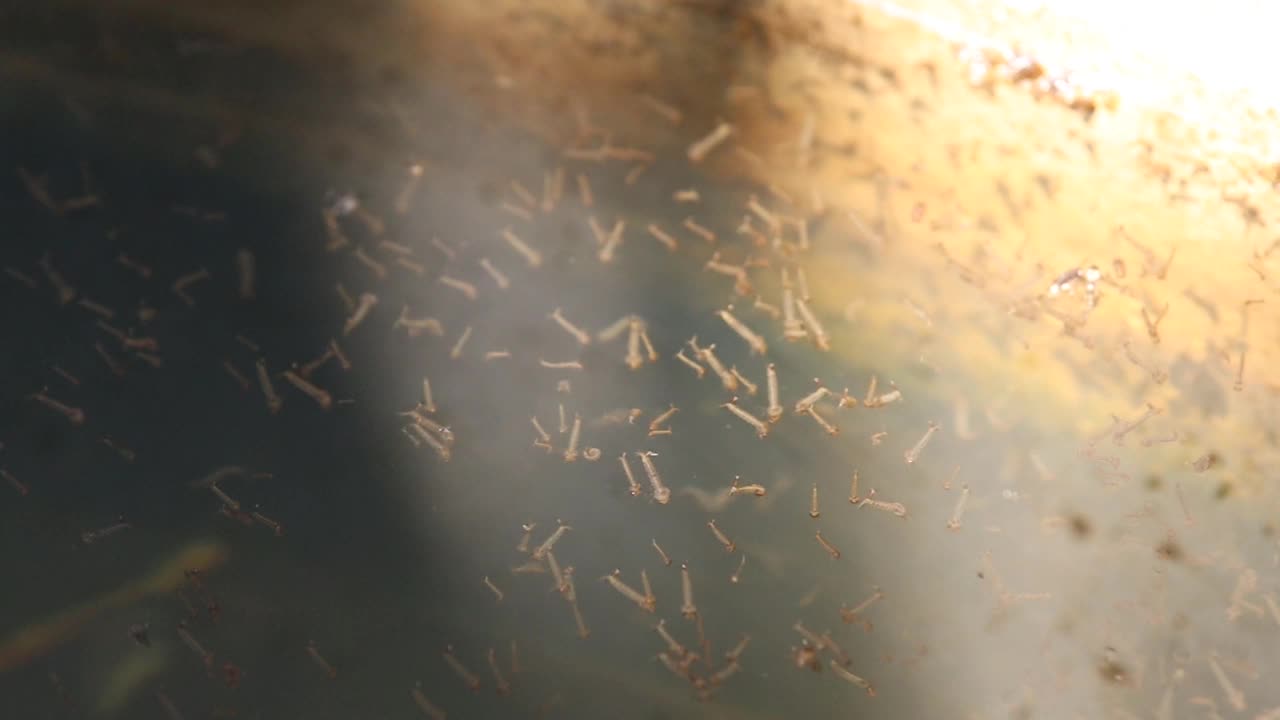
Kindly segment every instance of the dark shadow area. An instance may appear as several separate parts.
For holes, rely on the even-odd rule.
[[[855,716],[868,700],[861,688],[796,668],[796,619],[837,637],[901,717],[920,717],[909,676],[876,678],[883,647],[867,626],[839,624],[839,607],[866,597],[878,583],[910,587],[918,573],[909,562],[871,575],[880,539],[898,518],[864,509],[847,521],[850,471],[886,477],[901,458],[871,459],[861,444],[835,443],[789,407],[821,376],[832,389],[861,387],[872,368],[848,366],[806,344],[784,345],[769,314],[703,266],[711,258],[745,264],[770,252],[737,229],[752,188],[710,182],[691,171],[681,149],[635,168],[565,162],[558,147],[431,81],[449,68],[353,62],[341,42],[306,49],[195,31],[192,17],[165,22],[144,2],[131,12],[99,16],[60,4],[14,17],[3,75],[15,81],[1,122],[0,207],[6,241],[0,247],[0,469],[0,564],[13,591],[0,594],[0,688],[12,717],[163,717],[170,702],[186,717],[410,717],[415,686],[456,716],[664,717],[706,717]],[[674,677],[657,661],[656,618],[629,606],[600,579],[618,567],[633,586],[645,567],[671,631],[692,648],[700,631],[680,616],[682,562],[691,566],[706,639],[695,675]],[[558,550],[576,578],[587,639],[547,574],[517,574],[521,524],[535,523],[535,547],[560,519],[574,527]],[[765,443],[723,408],[733,398],[762,415],[766,363],[780,366],[788,417]],[[722,66],[690,68],[711,77],[732,66],[733,42],[768,42],[731,2],[692,9],[694,22],[723,26]],[[760,387],[729,392],[673,358],[694,336]],[[652,451],[675,496],[669,506],[629,495],[620,454],[644,483],[638,452]],[[603,343],[595,333],[631,313],[641,318],[659,358],[627,368],[627,334]],[[731,305],[752,326],[770,326],[768,359],[751,353],[715,313]],[[718,235],[715,245],[679,229],[692,211],[671,204],[672,191],[699,185],[697,215]],[[744,633],[753,637],[740,676],[696,700]],[[618,261],[602,264],[592,224],[626,223]],[[421,412],[448,430],[406,431],[429,376],[436,410]],[[449,645],[485,686],[474,698],[440,655]],[[772,489],[767,499],[722,498],[735,474]],[[846,422],[829,399],[822,412],[861,437],[886,426],[879,418]],[[711,126],[720,100],[688,99],[690,126]],[[579,458],[563,462],[569,438],[559,418],[582,421]],[[706,526],[711,517],[740,542],[741,554],[725,553]],[[676,404],[672,435],[645,435],[650,420]],[[680,255],[668,253],[647,228],[653,223],[680,235]],[[531,415],[553,434],[554,453],[532,448]],[[595,338],[584,345],[550,319],[557,309]],[[515,686],[511,697],[495,694],[488,652]],[[806,515],[811,485],[822,477],[823,523]],[[845,551],[838,565],[815,539],[817,527]],[[222,466],[244,467],[208,488],[198,482]],[[920,417],[888,423],[896,438],[918,428]],[[762,287],[776,295],[776,266],[764,264]],[[664,567],[650,543],[662,542],[675,562]],[[311,389],[296,387],[284,373],[305,374]],[[207,668],[194,642],[214,654]]]

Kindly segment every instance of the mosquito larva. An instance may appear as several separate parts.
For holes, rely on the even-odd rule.
[[[617,220],[611,230],[604,239],[598,254],[598,258],[601,263],[611,263],[618,248],[622,241],[626,223],[622,220]]]
[[[702,162],[709,154],[732,136],[734,128],[731,124],[721,121],[710,133],[690,145],[687,150],[687,156],[690,162],[697,164]]]
[[[122,266],[137,274],[140,279],[149,279],[153,273],[151,267],[140,262],[123,253],[119,253],[116,258],[117,262]]]
[[[450,261],[456,259],[456,251],[443,241],[438,238],[433,236],[430,241],[430,244],[443,254]]]
[[[67,282],[64,276],[53,266],[50,254],[46,252],[37,262],[40,266],[46,278],[56,291],[60,305],[67,305],[77,297],[77,290]]]
[[[247,391],[251,385],[249,379],[227,360],[223,360],[222,365],[224,369],[240,386],[242,390]],[[118,376],[123,375],[123,369],[107,352],[100,344],[95,344],[95,348],[107,363],[109,368]],[[119,372],[116,372],[116,368],[119,368]]]
[[[658,454],[651,451],[636,452],[639,457],[645,470],[647,476],[651,484],[654,500],[660,504],[664,505],[669,503],[670,499],[670,490],[663,483],[654,463],[651,458]]]
[[[565,172],[563,166],[558,166],[553,173],[544,171],[543,194],[541,209],[545,214],[554,211],[559,201],[563,196],[563,189]]]
[[[655,538],[652,541],[652,546],[658,554],[661,560],[665,566],[669,566],[673,563],[670,558],[664,550],[660,547]]]
[[[516,548],[517,551],[526,554],[530,552],[529,546],[532,538],[532,532],[536,527],[536,523],[526,523],[522,525],[522,534],[521,539]]]
[[[767,225],[772,232],[777,233],[781,227],[781,223],[775,215],[761,205],[757,197],[754,194],[749,196],[746,205],[747,209]]]
[[[707,683],[713,687],[719,686],[741,670],[741,666],[738,663],[730,662],[707,678]]]
[[[622,333],[629,329],[633,320],[636,319],[634,315],[628,314],[622,316],[605,328],[596,333],[595,340],[601,343],[609,343],[621,337]]]
[[[767,494],[767,490],[764,486],[757,484],[752,484],[744,485],[740,484],[740,476],[735,475],[734,479],[731,484],[729,491],[730,496],[735,496],[741,494],[748,494],[757,497],[763,497]]]
[[[431,413],[437,412],[437,408],[434,402],[432,390],[429,378],[424,375],[422,383],[422,395],[423,397],[422,406],[425,411]]]
[[[1230,706],[1237,712],[1243,712],[1247,707],[1243,692],[1238,689],[1231,681],[1218,662],[1216,652],[1211,652],[1208,656],[1208,663]]]
[[[184,720],[184,716],[177,706],[164,690],[163,689],[154,691],[154,697],[164,710],[169,720]],[[60,695],[63,691],[60,688]],[[57,678],[55,674],[51,676]]]
[[[563,585],[558,589],[567,602],[572,603],[577,603],[576,587],[574,581],[576,571],[574,566],[567,566],[563,572]]]
[[[683,225],[687,230],[696,235],[709,244],[714,244],[716,241],[716,235],[713,231],[697,222],[693,217],[686,217],[683,221]]]
[[[83,425],[86,419],[86,414],[84,410],[78,407],[72,407],[47,395],[42,391],[33,394],[31,397],[47,408],[63,416],[67,421],[76,426]]]
[[[874,398],[871,404],[863,404],[869,408],[879,408],[902,399],[902,392],[894,386],[891,380],[891,385],[894,389],[889,392],[880,395]]]
[[[35,290],[38,286],[37,281],[33,278],[19,270],[10,266],[5,266],[4,270],[7,275],[31,290]]]
[[[929,421],[927,430],[917,442],[914,446],[904,453],[905,463],[912,464],[916,461],[931,439],[931,438],[941,427],[932,421]]]
[[[548,316],[548,318],[554,320],[559,326],[573,337],[580,344],[585,346],[591,344],[591,338],[590,334],[571,322],[563,316],[561,308],[557,307]]]
[[[388,273],[386,266],[376,260],[367,253],[363,246],[358,245],[352,253],[353,257],[372,272],[379,280],[385,279]]]
[[[1160,344],[1161,340],[1159,333],[1159,325],[1169,310],[1170,305],[1166,304],[1163,309],[1155,313],[1149,313],[1145,305],[1141,310],[1141,314],[1149,336],[1154,344]]]
[[[206,649],[202,645],[190,632],[185,622],[179,622],[177,629],[177,633],[184,644],[188,646],[194,653],[200,657],[207,671],[212,672],[213,667],[214,655]]]
[[[784,412],[779,400],[779,391],[777,371],[774,363],[769,363],[766,368],[766,380],[768,400],[768,407],[766,412],[766,416],[769,423],[776,423],[782,416]]]
[[[649,169],[651,163],[642,163],[635,166],[628,172],[624,178],[624,184],[629,187],[634,185],[642,174]]]
[[[30,491],[29,486],[10,473],[7,469],[0,467],[0,478],[8,482],[19,495],[24,496],[28,495]]]
[[[283,406],[283,400],[277,393],[272,382],[266,366],[266,362],[264,358],[259,358],[256,362],[255,366],[258,381],[265,400],[268,411],[272,414],[278,414],[281,410]]]
[[[581,614],[578,604],[574,601],[570,606],[574,616],[579,638],[586,640],[590,635],[590,631],[586,624],[584,619]]]
[[[1144,414],[1135,420],[1129,422],[1125,422],[1113,414],[1112,417],[1116,428],[1112,435],[1112,440],[1115,445],[1120,446],[1124,444],[1124,437],[1131,432],[1136,429],[1152,416],[1161,414],[1164,411],[1148,402]]]
[[[416,438],[418,444],[424,442],[437,452],[443,461],[448,462],[451,458],[452,451],[447,444],[430,432],[420,424],[416,423],[412,423],[403,427],[402,430],[411,440]]]
[[[879,587],[874,587],[871,595],[853,608],[848,608],[842,605],[839,611],[842,621],[847,624],[852,624],[858,621],[863,613],[874,604],[883,599],[885,595]]]
[[[337,671],[320,653],[314,640],[308,642],[306,650],[311,659],[331,680],[337,678]]]
[[[514,216],[526,221],[532,221],[534,216],[527,208],[513,203],[504,199],[500,204],[500,208],[504,211]]]
[[[556,556],[552,552],[548,551],[545,557],[546,563],[554,582],[552,589],[562,593],[564,592],[565,584],[565,580]]]
[[[640,319],[633,316],[629,319],[628,330],[628,341],[626,354],[624,361],[628,368],[634,371],[640,369],[644,364],[644,357],[641,353],[641,345],[642,323]]]
[[[608,582],[617,592],[647,612],[652,613],[656,611],[656,601],[651,592],[642,594],[621,580],[621,571],[616,569],[611,573],[600,578]],[[647,585],[647,575],[642,575],[643,578]]]
[[[796,621],[793,625],[793,629],[799,634],[816,650],[820,652],[827,649],[827,644],[822,638],[804,626],[801,621]]]
[[[825,351],[830,350],[830,340],[824,328],[810,309],[808,305],[802,298],[796,297],[794,300],[795,306],[816,347],[820,350]]]
[[[495,681],[495,691],[500,696],[506,696],[511,694],[511,686],[504,676],[497,661],[495,649],[489,648],[487,655],[487,660]]]
[[[737,645],[723,656],[727,662],[737,664],[739,659],[749,644],[751,639],[751,635],[743,634]]]
[[[784,339],[789,342],[795,342],[806,339],[809,334],[797,316],[797,305],[793,290],[786,279],[784,267],[784,286],[782,290],[782,309],[784,334]]]
[[[523,257],[531,268],[537,268],[541,266],[542,262],[542,257],[540,252],[532,248],[512,231],[510,227],[502,229],[500,234],[510,247]]]
[[[689,651],[667,631],[664,619],[660,619],[654,629],[666,644],[670,652],[677,658],[683,658],[689,655]]]
[[[716,523],[714,519],[710,519],[707,524],[717,540],[725,549],[729,553],[733,553],[736,549],[736,544],[726,536]]]
[[[520,202],[532,209],[537,207],[538,203],[537,199],[518,179],[511,179],[508,186]]]
[[[1128,360],[1134,365],[1149,374],[1154,382],[1158,384],[1163,384],[1168,378],[1167,372],[1153,364],[1147,364],[1137,357],[1132,348],[1132,344],[1129,340],[1125,340],[1122,344],[1123,349]]]
[[[466,344],[472,334],[473,328],[468,324],[450,351],[450,358],[456,360],[462,356]]]
[[[422,691],[420,685],[411,689],[410,693],[416,705],[423,714],[431,720],[447,720],[447,716],[446,712],[437,706],[428,699]]]
[[[185,303],[189,306],[195,306],[195,300],[185,291],[188,287],[198,282],[210,279],[212,276],[205,267],[177,278],[171,286],[172,292],[180,298]]]
[[[647,107],[673,125],[678,125],[682,122],[683,114],[679,109],[648,94],[640,94],[640,99]]]
[[[781,310],[776,306],[765,301],[757,294],[754,299],[752,308],[768,315],[775,320],[781,318]]]
[[[967,483],[962,485],[961,492],[954,509],[951,517],[946,524],[948,530],[956,531],[960,529],[962,525],[961,521],[965,508],[969,494],[969,487]]]
[[[745,423],[754,428],[758,438],[762,439],[767,437],[769,433],[769,425],[753,415],[736,404],[737,398],[735,398],[729,402],[722,404],[721,407],[726,409]]]
[[[907,511],[905,507],[902,503],[894,502],[891,503],[874,499],[875,490],[871,489],[868,496],[862,499],[857,507],[870,506],[883,511],[888,512],[900,518],[906,519]]]
[[[683,354],[683,348],[676,352],[675,357],[688,367],[694,371],[698,379],[700,379],[705,376],[706,369],[693,360]]]
[[[488,589],[495,595],[496,601],[500,603],[505,597],[503,592],[492,582],[488,576],[483,576],[483,582]]]
[[[698,615],[698,611],[694,603],[692,583],[687,562],[684,562],[681,567],[682,601],[681,613],[686,620],[694,620]]]
[[[734,292],[745,297],[753,294],[756,290],[748,277],[745,267],[721,262],[719,253],[715,251],[704,265],[702,269],[734,278]]]
[[[335,283],[335,291],[341,301],[348,312],[354,311],[357,306],[356,301],[342,283]]]
[[[361,294],[351,310],[351,313],[344,323],[343,334],[348,335],[354,330],[361,325],[379,301],[378,297],[371,293],[366,292]]]
[[[626,458],[625,452],[618,457],[629,485],[629,494],[633,497],[637,497],[642,494],[642,486],[636,480],[632,470]]]
[[[748,396],[755,396],[758,392],[758,386],[752,382],[739,372],[735,366],[731,366],[729,370],[734,377],[745,390]]]
[[[868,696],[873,697],[876,695],[876,691],[870,682],[853,673],[838,663],[836,659],[831,659],[829,663],[832,670],[837,676],[858,687],[864,689]]]
[[[640,339],[645,351],[649,363],[655,363],[659,360],[659,356],[654,347],[647,331],[647,325],[641,322],[640,329]]]
[[[752,353],[764,355],[767,351],[767,344],[764,338],[749,328],[732,313],[733,306],[729,305],[726,309],[718,310],[717,315],[737,334],[746,342]]]
[[[572,527],[561,522],[553,533],[533,552],[532,557],[535,560],[541,560],[549,553],[555,544],[559,542],[563,535],[572,529]]]
[[[87,297],[81,296],[76,300],[76,304],[88,311],[108,321],[113,319],[116,314],[114,310]]]
[[[534,441],[534,446],[544,448],[549,452],[552,450],[551,437],[547,431],[542,427],[536,416],[531,416],[530,420],[538,436]]]
[[[680,409],[673,404],[668,409],[653,419],[649,425],[649,431],[652,433],[661,429],[663,425],[667,423]]]
[[[473,301],[478,298],[478,290],[474,284],[447,274],[442,274],[437,278],[437,282],[460,293],[469,300]]]
[[[455,442],[455,436],[451,428],[423,414],[420,405],[400,415],[411,417],[414,420],[415,424],[437,435],[444,444],[451,447]]]
[[[497,268],[488,257],[483,257],[478,260],[478,263],[481,267],[492,279],[499,289],[504,290],[510,288],[510,281],[507,275]]]
[[[656,224],[650,223],[646,228],[649,235],[663,245],[668,251],[673,252],[678,249],[678,241]]]
[[[134,527],[131,523],[127,522],[121,517],[119,520],[111,525],[92,531],[85,531],[81,533],[81,540],[86,546],[118,534]]]
[[[820,530],[817,530],[815,536],[817,541],[828,553],[833,559],[841,559],[841,552],[832,544],[824,538]]]
[[[575,413],[573,422],[571,427],[567,446],[563,454],[563,458],[565,462],[575,462],[579,456],[578,447],[582,423],[580,415]]]
[[[311,382],[292,370],[285,370],[282,376],[297,389],[313,399],[322,409],[327,410],[333,406],[333,400],[330,393]]]
[[[817,422],[829,436],[834,436],[839,434],[839,427],[832,424],[817,412],[817,408],[811,407],[807,409],[806,414]]]
[[[442,655],[447,663],[463,682],[466,687],[473,692],[478,692],[480,688],[481,684],[480,678],[469,670],[461,662],[454,654],[453,645],[447,645]]]
[[[818,519],[820,516],[818,487],[817,483],[814,483],[811,492],[809,516],[813,519]]]
[[[824,398],[830,395],[830,389],[820,384],[815,390],[797,402],[794,409],[795,414],[804,414],[815,405]]]

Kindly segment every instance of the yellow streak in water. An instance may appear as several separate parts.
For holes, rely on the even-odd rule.
[[[184,580],[184,571],[192,569],[209,570],[222,564],[226,558],[226,548],[219,542],[203,541],[187,545],[155,568],[149,575],[76,606],[64,610],[18,630],[0,644],[0,673],[17,668],[71,640],[83,626],[103,612],[133,604],[147,596],[173,591]]]

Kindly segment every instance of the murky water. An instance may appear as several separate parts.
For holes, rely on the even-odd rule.
[[[1274,658],[1276,550],[1267,464],[1274,451],[1263,367],[1240,376],[1240,298],[1201,288],[1185,260],[1207,255],[1146,236],[1075,242],[1052,232],[1053,218],[1078,216],[1080,164],[1062,159],[1062,180],[1033,180],[1053,168],[974,145],[962,163],[946,147],[970,142],[962,118],[1026,107],[966,88],[962,73],[937,71],[940,83],[857,65],[861,79],[822,73],[830,54],[783,53],[722,79],[734,133],[693,164],[686,151],[720,120],[687,107],[678,126],[656,91],[642,123],[599,101],[550,112],[539,104],[496,120],[491,93],[462,93],[430,71],[387,89],[234,41],[161,33],[113,38],[135,74],[150,52],[174,65],[151,76],[106,74],[123,99],[112,101],[66,67],[92,43],[49,56],[18,74],[51,79],[15,95],[7,127],[3,312],[0,526],[0,692],[19,717],[416,717],[414,689],[454,717],[1251,717],[1280,702],[1264,680]],[[518,546],[538,547],[561,523],[571,526],[552,551],[573,589]],[[647,612],[603,580],[616,569],[631,588],[651,581],[655,612]],[[728,309],[768,345],[762,354],[716,313]],[[672,499],[658,503],[639,454],[648,453]],[[767,367],[776,369],[781,418],[768,423]],[[1068,114],[1070,133],[1119,132]],[[683,662],[654,629],[660,620],[689,654]],[[793,406],[820,386],[831,390],[807,415]],[[1026,183],[984,183],[1002,162]],[[1271,305],[1248,305],[1250,327],[1267,326]],[[434,407],[411,429],[427,377]],[[734,478],[765,490],[729,495]],[[262,114],[231,109],[261,95]],[[448,647],[480,686],[446,662]],[[684,564],[696,612],[685,613]],[[199,481],[231,465],[215,489]],[[828,638],[809,646],[796,625]],[[579,155],[612,147],[603,163]]]

